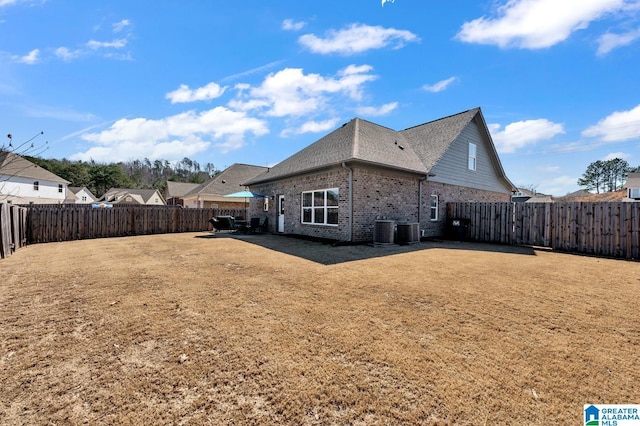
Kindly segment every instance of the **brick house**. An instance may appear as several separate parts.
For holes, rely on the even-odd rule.
[[[442,236],[445,231],[445,203],[461,201],[493,201],[508,202],[515,187],[505,175],[480,108],[470,110],[400,131],[396,131],[358,118],[354,119],[246,183],[254,193],[267,195],[266,199],[253,199],[250,208],[250,216],[269,216],[270,231],[351,242],[373,241],[375,221],[384,219],[418,224],[422,235],[428,237]]]
[[[245,164],[235,163],[201,185],[196,186],[181,196],[183,206],[193,208],[244,209],[246,203],[244,199],[225,198],[224,195],[235,193],[244,189],[243,183],[265,172],[268,169],[265,167]]]

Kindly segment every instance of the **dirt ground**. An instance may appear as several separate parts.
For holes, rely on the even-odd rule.
[[[0,424],[211,424],[252,425],[501,424],[580,424],[585,403],[640,403],[640,263],[479,244],[435,242],[399,247],[341,247],[268,235],[210,237],[210,233],[189,233],[42,244],[25,247],[0,263]]]

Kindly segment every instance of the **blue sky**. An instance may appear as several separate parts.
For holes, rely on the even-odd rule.
[[[175,161],[186,157],[222,169],[237,162],[268,166],[279,162],[356,116],[398,130],[481,106],[507,175],[518,186],[533,186],[540,192],[560,195],[578,189],[576,182],[591,161],[621,157],[634,166],[640,165],[640,0],[490,0],[437,2],[424,0],[276,1],[154,1],[0,0],[0,131],[12,134],[14,147],[44,130],[32,143],[42,157],[107,162],[148,158]]]

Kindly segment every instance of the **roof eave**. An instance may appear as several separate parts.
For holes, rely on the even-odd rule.
[[[342,164],[357,163],[369,165],[382,168],[395,170],[408,173],[422,175],[426,175],[430,172],[425,169],[420,170],[411,168],[406,168],[383,163],[368,161],[356,158],[345,159],[345,160],[313,168],[306,169],[301,171],[294,172],[276,176],[272,178],[267,178],[248,182],[243,185],[247,186],[256,185],[290,178],[331,169],[337,167],[341,167]]]

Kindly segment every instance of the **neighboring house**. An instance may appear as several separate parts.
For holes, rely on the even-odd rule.
[[[385,219],[400,222],[418,223],[421,234],[428,237],[445,235],[446,202],[473,201],[497,201],[508,202],[516,188],[505,175],[480,108],[477,108],[400,131],[396,131],[358,118],[351,121],[246,183],[253,192],[266,195],[268,199],[253,199],[250,216],[270,216],[271,231],[351,242],[372,241],[376,220]]]
[[[554,202],[553,196],[540,193],[524,188],[517,188],[515,192],[511,196],[511,201],[519,203],[525,202],[526,203],[547,203]]]
[[[516,188],[515,192],[512,193],[511,197],[511,201],[514,202],[525,202],[531,198],[536,195],[535,191],[530,190],[525,188]]]
[[[228,198],[223,196],[245,190],[243,184],[268,170],[266,167],[235,163],[214,177],[193,189],[182,197],[184,207],[199,208],[217,208],[244,209],[248,200],[241,198]]]
[[[628,174],[624,187],[623,187],[626,191],[626,197],[627,197],[626,201],[640,201],[640,172],[632,172]]]
[[[92,194],[90,190],[85,187],[68,187],[68,191],[67,200],[68,203],[83,204],[91,204],[97,201],[97,197]]]
[[[68,181],[54,174],[16,154],[6,151],[0,150],[0,202],[7,202],[17,204],[43,204],[64,203],[67,197]]]
[[[184,205],[184,200],[183,198],[186,194],[200,186],[199,184],[195,183],[175,182],[171,181],[167,181],[166,188],[164,192],[164,197],[166,201],[167,205]]]
[[[157,205],[167,205],[158,190],[152,189],[138,189],[116,188],[112,188],[105,193],[98,201],[102,203],[119,204]]]

